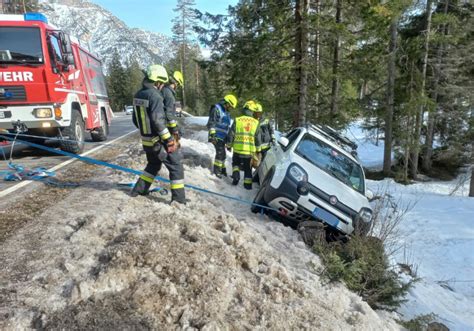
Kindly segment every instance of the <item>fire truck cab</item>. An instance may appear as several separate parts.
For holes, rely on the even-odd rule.
[[[79,45],[78,41],[72,41],[68,35],[48,23],[46,17],[39,13],[27,13],[23,15],[0,15],[0,129],[44,137],[61,137],[61,149],[78,154],[83,151],[86,131],[90,132],[93,141],[106,141],[113,114],[108,99],[105,81],[100,60]]]

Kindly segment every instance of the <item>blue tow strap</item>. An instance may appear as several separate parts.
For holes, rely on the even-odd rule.
[[[55,172],[51,171],[47,171],[47,169],[40,167],[29,170],[22,166],[11,162],[9,162],[8,167],[12,170],[8,171],[4,171],[5,175],[3,179],[6,181],[10,181],[33,180],[41,180],[46,178],[55,176]]]
[[[142,172],[137,170],[110,163],[103,161],[98,160],[88,157],[75,154],[41,145],[30,142],[19,140],[17,139],[16,141],[39,149],[58,154],[74,158],[87,163],[93,164],[110,168],[139,176],[142,175]],[[256,206],[263,209],[274,211],[279,213],[280,211],[278,209],[253,203],[252,201],[242,199],[237,197],[231,196],[224,194],[205,189],[189,184],[185,184],[185,188],[191,189],[200,192],[217,196],[242,203],[243,204]],[[155,181],[170,183],[170,180],[159,176],[155,176]],[[0,137],[13,142],[14,139],[0,134]]]

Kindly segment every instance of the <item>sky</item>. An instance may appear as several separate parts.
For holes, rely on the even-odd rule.
[[[176,6],[176,0],[142,0],[138,1],[134,0],[93,0],[91,1],[103,7],[123,21],[130,27],[135,28],[142,28],[149,31],[158,32],[162,33],[168,36],[173,36],[171,31],[172,25],[171,20],[177,15],[173,10]],[[225,14],[229,5],[233,5],[237,4],[238,0],[195,0],[196,8],[202,12],[208,12],[212,14]]]

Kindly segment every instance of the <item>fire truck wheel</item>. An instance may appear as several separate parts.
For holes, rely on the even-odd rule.
[[[84,122],[80,114],[77,110],[74,110],[71,115],[71,126],[64,128],[62,134],[66,139],[65,141],[61,142],[61,149],[65,151],[73,153],[78,154],[82,152],[84,148],[85,132],[85,127]]]
[[[109,130],[108,124],[106,119],[106,115],[104,111],[102,111],[101,118],[101,124],[100,128],[92,132],[91,133],[91,137],[93,141],[103,141],[107,140],[107,138]]]

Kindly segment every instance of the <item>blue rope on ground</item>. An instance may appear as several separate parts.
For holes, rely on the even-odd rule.
[[[168,190],[166,188],[160,187],[155,187],[151,189],[150,188],[149,192],[159,192],[161,196],[162,195],[166,195],[168,194]],[[136,183],[118,183],[117,185],[121,187],[133,188],[135,184]]]
[[[41,145],[30,142],[19,140],[18,139],[15,141],[43,150],[62,155],[74,158],[84,162],[100,166],[104,166],[110,168],[124,172],[133,174],[139,176],[143,173],[137,170],[106,162],[98,160],[92,158],[71,153]],[[189,184],[185,184],[185,188],[191,189],[196,191],[221,197],[226,199],[236,201],[248,205],[252,206],[256,206],[262,209],[278,212],[280,212],[278,209],[253,203],[254,202],[236,197],[220,193]],[[155,176],[155,181],[161,182],[170,183],[170,180],[159,176]],[[0,137],[10,141],[14,141],[14,138],[11,138],[4,135],[0,135]]]

